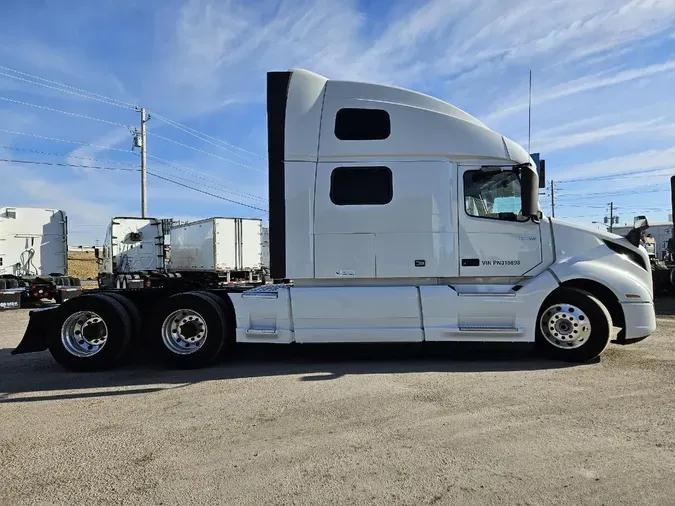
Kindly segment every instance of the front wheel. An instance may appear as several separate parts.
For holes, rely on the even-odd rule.
[[[598,357],[605,349],[611,337],[612,327],[612,319],[606,308],[597,298],[582,290],[571,288],[559,288],[548,297],[540,309],[537,321],[537,329],[536,342],[538,346],[545,354],[554,359],[571,362],[586,362]]]

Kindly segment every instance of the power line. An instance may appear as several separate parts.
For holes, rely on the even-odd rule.
[[[0,69],[1,69],[48,83],[56,85],[80,93],[72,93],[76,95],[86,96],[96,101],[96,98],[107,101],[106,103],[114,102],[117,104],[109,104],[121,107],[134,109],[136,106],[133,104],[100,94],[83,89],[64,84],[57,81],[47,79],[31,74],[7,67],[0,65]],[[9,77],[44,86],[39,83],[35,83],[10,75],[2,73],[2,75]],[[55,88],[51,88],[68,93],[68,91]]]
[[[671,192],[669,188],[667,189],[641,190],[640,191],[632,190],[625,192],[608,192],[590,193],[568,194],[563,196],[562,198],[576,198],[576,199],[584,197],[596,197],[619,196],[634,196],[649,193]]]
[[[68,154],[60,153],[48,152],[37,150],[32,149],[15,147],[15,146],[0,145],[0,148],[9,149],[7,150],[26,152],[51,156],[55,156],[65,158],[69,158],[87,160],[94,161],[117,164],[122,164],[122,162],[94,157],[88,157]],[[127,167],[131,167],[130,165],[126,165]]]
[[[148,174],[171,183],[208,195],[216,198],[247,207],[256,210],[266,213],[267,210],[247,204],[230,199],[190,186],[171,179],[165,177],[150,171],[148,171]]]
[[[254,170],[263,173],[267,173],[264,170],[245,164],[223,157],[183,143],[174,140],[154,133],[149,131],[148,134],[168,142],[190,149],[213,157],[236,165]]]
[[[79,164],[74,164],[54,162],[27,160],[12,159],[0,158],[0,162],[41,165],[54,166],[69,167],[84,168],[104,170],[115,171],[119,171],[138,172],[140,169],[136,169],[117,167],[112,167],[98,166]]]
[[[217,137],[210,135],[204,133],[161,115],[154,112],[152,112],[153,116],[162,121],[203,141],[225,150],[233,154],[240,156],[242,156],[225,148],[221,144],[230,147],[266,161],[267,158],[227,142]],[[220,144],[216,144],[206,139],[211,139],[218,142]]]
[[[146,155],[163,165],[178,169],[192,173],[198,178],[203,180],[209,184],[218,186],[231,193],[238,194],[243,197],[262,202],[267,202],[267,200],[260,196],[238,190],[233,190],[228,188],[217,182],[214,182],[213,179],[220,179],[226,183],[233,185],[235,184],[228,181],[197,170],[150,154]],[[206,179],[202,176],[204,176],[212,180]]]
[[[137,109],[136,105],[107,96],[76,87],[0,65],[0,69],[14,73],[0,72],[0,75],[48,88],[53,90],[78,96],[127,109]],[[167,124],[230,153],[238,156],[242,155],[224,147],[224,145],[258,158],[267,159],[259,155],[218,138],[204,133],[161,115],[153,112],[153,116]],[[7,99],[22,104],[71,115],[127,127],[127,125],[111,122],[97,118],[85,116],[18,101]],[[263,172],[261,169],[246,165],[203,151],[202,152],[211,156],[215,156],[229,162]],[[190,149],[200,150],[187,145],[180,144]],[[212,143],[209,138],[214,140],[221,144]],[[22,78],[17,75],[25,76],[31,79]],[[163,138],[171,142],[178,142]]]
[[[12,159],[0,158],[0,162],[28,164],[51,166],[72,167],[104,170],[119,171],[137,172],[141,169],[136,169],[112,167],[72,164],[52,162],[27,160]],[[150,171],[146,173],[163,180],[191,190],[223,200],[246,207],[266,213],[267,210],[218,195],[212,193],[174,180]]]
[[[99,118],[57,109],[52,108],[35,104],[12,99],[5,97],[0,97],[0,99],[5,101],[27,106],[71,116],[77,117],[100,122],[117,126],[128,127],[128,125]]]
[[[96,147],[94,148],[109,150],[127,153],[131,151],[122,149],[81,142],[56,138],[34,134],[15,131],[12,130],[0,129],[0,132],[8,133],[12,134],[32,137],[40,139],[72,144],[91,147]]]
[[[571,179],[560,181],[562,184],[577,182],[584,182],[600,180],[626,179],[640,177],[645,174],[661,171],[672,170],[671,168],[662,168],[645,169],[620,173],[609,174],[600,176],[593,176],[581,178]]]

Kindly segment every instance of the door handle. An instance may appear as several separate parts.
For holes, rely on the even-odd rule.
[[[470,267],[479,266],[479,259],[477,258],[467,258],[461,260],[461,265],[464,267]]]

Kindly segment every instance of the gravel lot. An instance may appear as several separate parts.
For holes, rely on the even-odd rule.
[[[652,505],[675,504],[675,320],[675,299],[660,301],[659,329],[651,338],[629,347],[611,345],[598,363],[575,366],[540,360],[523,351],[484,351],[453,348],[383,347],[243,349],[235,360],[201,371],[164,371],[145,358],[106,373],[76,374],[63,371],[47,353],[10,356],[22,335],[28,316],[25,310],[0,312],[0,505],[155,505],[388,504],[527,505],[563,504]]]

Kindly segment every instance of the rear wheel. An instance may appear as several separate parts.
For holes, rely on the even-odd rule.
[[[227,317],[218,301],[208,294],[200,291],[194,291],[171,296],[162,304],[157,312],[153,325],[153,338],[155,347],[165,363],[172,367],[181,368],[197,368],[206,366],[213,362],[225,345],[227,338]]]
[[[81,280],[78,278],[73,277],[69,277],[69,282],[70,286],[77,287],[81,286]]]
[[[68,300],[56,310],[55,320],[48,337],[48,346],[51,354],[57,362],[68,369],[80,371],[91,371],[107,369],[116,365],[127,349],[133,332],[133,324],[127,311],[118,301],[100,294],[88,294]]]
[[[559,288],[548,297],[540,310],[537,320],[537,332],[536,341],[538,346],[545,354],[554,359],[572,362],[585,362],[596,358],[604,351],[611,337],[612,327],[611,316],[603,304],[589,293],[573,288]]]
[[[0,279],[0,290],[5,290],[7,287],[6,280],[4,279]]]

